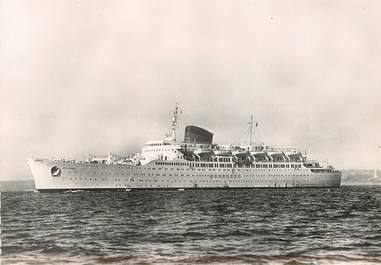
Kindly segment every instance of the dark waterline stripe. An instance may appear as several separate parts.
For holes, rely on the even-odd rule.
[[[338,189],[343,187],[338,187],[191,187],[181,188],[183,187],[171,188],[168,187],[164,188],[122,188],[124,189],[116,188],[97,188],[75,189],[37,189],[38,192],[43,193],[53,193],[72,192],[74,193],[84,191],[100,192],[104,191],[127,192],[131,192],[154,191],[175,191],[198,190],[247,190],[258,189],[281,190],[304,189]]]

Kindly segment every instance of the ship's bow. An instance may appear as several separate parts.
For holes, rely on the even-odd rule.
[[[28,158],[27,161],[32,173],[35,185],[35,189],[40,191],[45,190],[50,190],[57,189],[58,187],[57,179],[53,177],[54,170],[50,164],[49,160],[43,159]]]

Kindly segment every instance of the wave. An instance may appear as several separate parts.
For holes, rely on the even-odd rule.
[[[340,194],[318,190],[309,190],[297,189],[288,191],[272,190],[247,190],[143,193],[84,193],[60,194],[10,193],[2,194],[2,222],[3,264],[59,264],[63,263],[78,264],[108,263],[113,264],[127,263],[168,264],[317,264],[381,264],[381,238],[380,234],[381,210],[361,194],[371,194],[370,198],[381,198],[381,190],[361,187],[339,189]],[[361,215],[355,208],[361,208]]]
[[[366,265],[381,264],[381,257],[357,256],[334,255],[320,256],[301,256],[277,255],[273,256],[243,255],[216,255],[194,256],[178,256],[170,257],[156,256],[125,256],[99,257],[94,259],[95,263],[102,264],[114,263],[119,264],[123,264],[126,262],[133,264],[139,263],[154,264],[227,264],[255,264],[304,265],[317,264],[321,265],[328,264],[332,265],[337,264],[361,264]]]

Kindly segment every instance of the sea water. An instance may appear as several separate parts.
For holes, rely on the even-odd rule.
[[[1,194],[2,248],[2,264],[381,264],[381,186],[348,186],[334,189],[246,189],[196,190],[152,192],[89,192],[44,194],[32,192],[6,192]]]

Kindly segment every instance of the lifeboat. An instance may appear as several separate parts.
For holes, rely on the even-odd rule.
[[[287,162],[288,160],[287,156],[282,152],[278,153],[279,152],[270,152],[269,154],[274,162]]]
[[[266,162],[267,161],[271,161],[271,158],[267,152],[261,151],[259,152],[250,152],[251,156],[256,160],[254,161],[262,161]]]
[[[249,150],[249,148],[239,147],[241,146],[236,146],[232,148],[232,153],[234,157],[234,161],[238,164],[249,164],[253,162],[254,160],[254,159],[248,150]]]
[[[287,154],[288,158],[289,156],[290,162],[299,162],[303,161],[303,155],[300,153],[295,153],[291,154]]]

